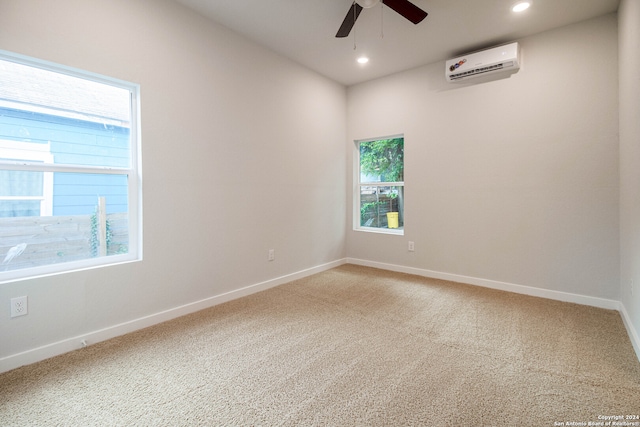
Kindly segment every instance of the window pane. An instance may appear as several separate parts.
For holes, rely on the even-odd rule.
[[[400,186],[360,186],[360,226],[365,227],[395,229],[402,229],[404,224],[403,221],[404,208],[403,210],[404,192],[404,187]]]
[[[78,174],[56,173],[56,178],[72,187],[68,192],[74,196],[67,196],[67,206],[63,214],[57,213],[53,216],[29,216],[36,212],[34,206],[30,212],[26,202],[17,203],[25,206],[22,210],[14,209],[13,215],[3,215],[7,202],[0,202],[0,261],[3,271],[27,268],[127,253],[129,244],[127,197],[126,176],[101,174]]]
[[[130,156],[131,97],[130,90],[103,83],[21,64],[0,60],[0,139],[12,141],[31,142],[30,146],[26,145],[20,149],[26,153],[22,158],[30,159],[30,151],[39,152],[38,145],[50,143],[50,149],[57,164],[130,168]],[[0,158],[6,158],[3,153],[0,148]]]
[[[359,146],[360,154],[360,182],[402,182],[404,179],[404,138],[395,138],[389,139],[361,142]]]

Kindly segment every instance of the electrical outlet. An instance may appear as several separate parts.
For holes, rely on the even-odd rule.
[[[28,314],[28,303],[27,296],[20,296],[22,297],[11,298],[11,318],[22,316]]]
[[[268,261],[274,261],[275,259],[275,250],[273,249],[269,249],[268,254]]]
[[[413,252],[415,250],[415,246],[413,241],[409,241],[408,244],[408,251]]]

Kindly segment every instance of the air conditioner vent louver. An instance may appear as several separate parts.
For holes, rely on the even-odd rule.
[[[513,61],[508,63],[502,63],[480,68],[475,68],[475,69],[460,73],[455,73],[450,75],[450,80],[455,80],[474,75],[482,74],[502,69],[513,66]]]
[[[518,42],[507,45],[498,47],[466,55],[446,62],[446,77],[449,82],[456,82],[483,75],[495,73],[506,73],[510,74],[518,71],[520,67],[520,55]]]

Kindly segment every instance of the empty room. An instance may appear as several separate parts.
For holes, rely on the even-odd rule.
[[[154,425],[499,426],[640,425],[640,0],[531,0],[526,9],[516,0],[326,0],[322,1],[134,0],[0,0],[0,425]]]

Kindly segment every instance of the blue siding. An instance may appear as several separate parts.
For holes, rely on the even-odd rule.
[[[117,167],[129,167],[129,128],[11,109],[0,108],[0,139],[45,144],[49,142],[55,163],[63,164]],[[105,175],[54,173],[53,215],[76,215],[93,213],[97,204],[97,197],[106,196],[108,213],[127,212],[127,186],[126,177],[115,175]]]
[[[53,215],[66,215],[93,214],[97,205],[97,198],[103,195],[106,199],[107,213],[127,212],[127,177],[119,175],[102,175],[67,173],[54,173],[54,198]]]

